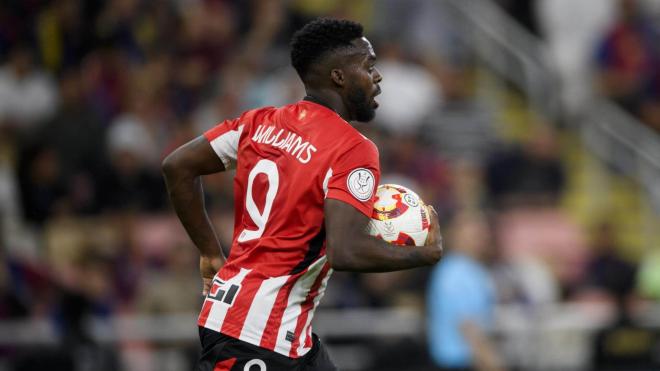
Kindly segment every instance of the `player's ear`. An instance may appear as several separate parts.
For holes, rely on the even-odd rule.
[[[338,86],[343,87],[345,84],[345,80],[343,71],[340,69],[332,69],[330,73],[332,81]]]

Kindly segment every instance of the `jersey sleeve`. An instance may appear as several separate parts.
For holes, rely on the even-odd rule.
[[[218,124],[204,133],[205,138],[207,139],[215,152],[224,164],[226,170],[235,169],[238,153],[238,148],[241,135],[246,127],[252,124],[259,115],[272,107],[265,107],[261,109],[246,111],[240,117],[223,121]]]
[[[241,133],[245,124],[241,122],[241,116],[240,118],[225,120],[218,124],[204,133],[205,137],[209,142],[214,151],[224,164],[226,170],[234,169],[236,165],[238,146]]]
[[[376,146],[370,141],[366,139],[341,155],[333,165],[328,173],[326,198],[336,199],[348,203],[367,216],[371,217],[373,208],[375,193],[380,178],[379,157]]]

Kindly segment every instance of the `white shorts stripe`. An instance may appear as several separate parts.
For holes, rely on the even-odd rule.
[[[307,353],[312,347],[306,347],[305,341],[310,331],[310,326],[316,309],[320,302],[320,301],[324,294],[329,279],[333,271],[332,269],[329,269],[322,281],[321,285],[319,287],[318,292],[316,296],[313,300],[314,306],[309,312],[305,326],[301,332],[299,340],[299,346],[297,352],[297,356],[301,357]]]
[[[295,283],[289,295],[286,310],[284,311],[280,327],[278,331],[277,339],[275,347],[275,351],[288,356],[293,342],[287,339],[287,332],[295,333],[295,330],[298,318],[302,310],[302,305],[317,277],[327,260],[325,255],[311,265],[308,269]]]
[[[252,302],[243,326],[239,339],[254,344],[260,344],[263,333],[266,326],[275,302],[279,292],[290,276],[287,275],[278,277],[270,278],[262,282]]]
[[[211,300],[212,304],[207,320],[204,326],[205,327],[219,332],[221,328],[228,310],[231,306],[223,302],[210,299],[207,298],[206,300]],[[249,269],[241,268],[240,272],[235,276],[225,282],[224,286],[228,287],[233,284],[240,285],[244,279],[251,270]]]

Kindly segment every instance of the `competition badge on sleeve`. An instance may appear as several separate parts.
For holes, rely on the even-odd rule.
[[[351,194],[357,199],[364,202],[368,200],[372,197],[374,189],[375,179],[373,174],[370,170],[363,168],[359,168],[352,171],[349,175],[347,181],[347,186]]]

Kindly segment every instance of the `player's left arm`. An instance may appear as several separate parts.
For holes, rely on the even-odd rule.
[[[326,251],[328,259],[333,269],[340,271],[369,272],[388,272],[436,264],[442,256],[442,239],[440,235],[437,215],[433,209],[429,210],[431,219],[431,229],[424,246],[409,246],[403,247],[391,244],[370,235],[366,231],[370,218],[361,212],[352,205],[341,200],[328,198],[325,202],[325,223],[327,240]]]
[[[213,149],[209,142],[203,135],[181,146],[165,158],[162,164],[162,169],[169,196],[176,213],[189,236],[200,252],[200,269],[204,284],[203,294],[206,295],[213,277],[226,260],[221,248],[220,242],[211,223],[205,207],[201,177],[203,175],[224,171],[225,166]]]

